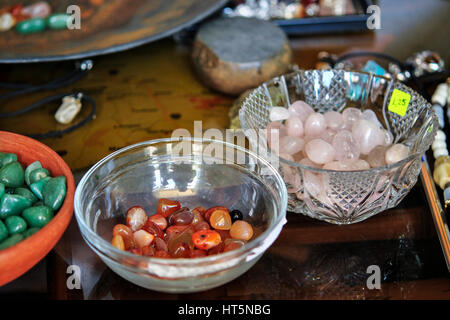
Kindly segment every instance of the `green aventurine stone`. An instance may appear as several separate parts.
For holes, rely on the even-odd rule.
[[[17,155],[13,153],[0,153],[0,168],[5,165],[11,162],[16,162],[17,160]]]
[[[3,183],[0,183],[0,200],[5,193],[5,187]]]
[[[16,161],[7,164],[0,169],[0,182],[4,184],[6,188],[7,187],[19,187],[23,185],[24,183],[24,170],[20,164],[20,163]]]
[[[34,234],[40,230],[41,229],[36,227],[34,228],[30,228],[21,234],[25,237],[23,238],[27,238]]]
[[[46,169],[44,168],[40,168],[35,170],[30,173],[29,178],[31,184],[37,182],[42,179],[46,177],[50,176],[50,172]]]
[[[16,244],[24,239],[24,236],[20,234],[14,234],[2,242],[0,244],[0,250],[2,250],[10,247]]]
[[[42,193],[43,195],[44,204],[49,207],[56,211],[59,209],[64,201],[66,194],[66,180],[65,176],[59,176],[50,179],[45,185]]]
[[[27,224],[25,220],[21,217],[17,216],[11,216],[5,219],[5,224],[7,228],[10,235],[11,235],[24,232],[27,228]]]
[[[31,207],[31,201],[23,196],[14,194],[5,194],[0,200],[0,218],[4,219],[10,216],[15,215],[20,215],[24,209]]]
[[[36,227],[41,228],[45,226],[53,217],[53,210],[50,208],[46,206],[38,206],[34,207],[31,207],[23,211],[22,215],[30,227]]]
[[[1,219],[0,221],[0,242],[1,242],[7,238],[8,236],[8,231],[5,225]]]
[[[26,20],[19,22],[16,26],[17,33],[18,32],[22,34],[26,34],[35,33],[43,31],[46,27],[46,23],[45,19],[39,18],[35,18]]]
[[[43,192],[44,188],[47,183],[51,178],[50,177],[46,177],[37,182],[34,183],[29,186],[31,191],[39,198],[37,199],[43,200]]]
[[[32,204],[36,203],[38,200],[37,198],[29,189],[20,187],[18,188],[16,188],[14,193],[19,195],[23,196],[31,201]]]
[[[50,15],[47,19],[47,26],[51,29],[67,29],[67,21],[71,19],[71,16],[67,14],[53,14],[55,15]]]
[[[35,170],[38,169],[42,168],[42,166],[40,162],[38,161],[36,161],[32,163],[25,169],[25,181],[27,185],[30,185],[30,173]]]

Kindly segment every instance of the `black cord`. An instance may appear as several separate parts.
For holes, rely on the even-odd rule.
[[[16,89],[0,96],[0,101],[6,100],[18,96],[40,91],[54,90],[71,84],[82,78],[92,67],[92,60],[86,60],[76,64],[76,69],[72,71],[68,74],[59,78],[46,83],[45,84],[35,85],[19,83],[10,83],[0,82],[0,88],[9,89]],[[58,130],[40,134],[29,134],[28,136],[39,139],[60,136],[73,131],[84,125],[95,117],[97,108],[94,100],[90,97],[82,93],[78,93],[81,99],[89,102],[92,108],[91,113],[84,119],[78,123],[70,127],[63,130]],[[66,94],[68,93],[51,96],[40,100],[31,105],[19,110],[10,112],[0,112],[0,118],[6,118],[18,116],[38,108],[46,104],[74,94]]]

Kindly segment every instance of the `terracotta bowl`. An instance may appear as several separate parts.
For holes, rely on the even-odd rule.
[[[42,166],[46,168],[51,172],[52,176],[65,175],[67,183],[67,192],[65,200],[62,206],[51,221],[38,232],[28,238],[9,248],[0,251],[0,286],[1,286],[19,277],[39,262],[57,243],[66,229],[73,215],[73,203],[75,188],[75,184],[73,175],[69,167],[57,153],[47,146],[33,139],[20,135],[8,132],[0,131],[0,152],[8,152],[17,154],[19,162],[24,166],[26,166],[37,160],[41,162]]]

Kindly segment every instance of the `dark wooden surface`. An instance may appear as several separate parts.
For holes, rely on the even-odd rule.
[[[420,180],[412,191],[397,208],[389,210],[358,224],[346,226],[335,226],[291,213],[287,215],[288,222],[279,237],[257,264],[244,275],[225,285],[202,293],[182,295],[163,294],[138,287],[124,280],[109,270],[87,246],[81,237],[75,219],[53,251],[40,263],[25,275],[0,289],[0,297],[75,299],[331,299],[450,299],[450,279]],[[317,53],[324,50],[337,54],[354,49],[364,49],[388,52],[403,60],[417,50],[430,49],[437,51],[449,62],[448,37],[444,30],[449,30],[449,15],[450,3],[446,1],[381,1],[382,17],[382,29],[374,33],[307,37],[290,39],[294,52],[294,62],[303,68],[313,68],[317,58]],[[66,286],[66,267],[72,263],[79,264],[82,270],[82,290],[68,290]],[[369,265],[378,265],[381,270],[381,290],[369,290],[365,284],[369,275],[366,271]],[[99,61],[107,64],[108,59],[120,59],[121,53],[111,57],[100,57]],[[167,41],[154,43],[149,46],[167,45]],[[174,43],[167,50],[177,50]]]

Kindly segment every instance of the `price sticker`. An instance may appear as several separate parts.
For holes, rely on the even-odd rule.
[[[411,95],[400,90],[396,89],[394,89],[388,106],[388,110],[403,117],[406,113],[411,97]]]

